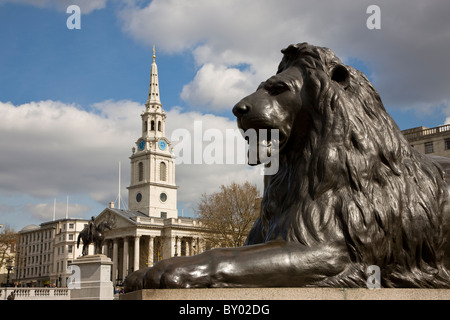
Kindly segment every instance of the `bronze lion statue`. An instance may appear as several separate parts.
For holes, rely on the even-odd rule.
[[[283,57],[276,74],[261,84],[255,92],[244,98],[234,106],[233,112],[241,129],[279,129],[279,169],[276,174],[265,176],[261,213],[249,234],[245,246],[237,248],[217,248],[191,257],[176,257],[160,261],[152,267],[139,270],[128,276],[125,282],[125,292],[145,288],[244,287],[363,287],[367,286],[367,268],[375,264],[380,269],[381,287],[450,288],[447,241],[449,224],[448,193],[443,171],[439,164],[411,147],[385,109],[377,92],[363,73],[342,63],[330,49],[299,43],[282,50]]]

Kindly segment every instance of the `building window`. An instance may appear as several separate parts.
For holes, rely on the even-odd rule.
[[[166,163],[165,162],[161,162],[160,165],[160,180],[162,181],[166,181],[167,169]]]
[[[158,121],[158,131],[162,131],[161,128],[161,121]]]
[[[69,229],[73,229],[74,228],[74,224],[72,223],[69,224]]]
[[[151,120],[151,131],[154,131],[155,129],[155,124],[154,120]]]
[[[167,217],[167,212],[161,212],[161,218],[166,219]]]
[[[445,139],[445,150],[449,150],[450,148],[450,139]]]
[[[143,162],[139,162],[138,167],[138,175],[139,181],[143,181],[144,173],[144,167]]]
[[[433,142],[428,142],[426,143],[425,144],[425,154],[432,153],[434,152],[433,147]]]

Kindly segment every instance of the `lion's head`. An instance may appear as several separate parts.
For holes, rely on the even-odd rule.
[[[349,69],[340,62],[329,49],[313,47],[306,44],[295,45],[283,50],[284,57],[279,67],[277,74],[262,82],[254,93],[241,100],[233,109],[233,113],[236,115],[239,127],[245,131],[249,129],[279,129],[279,152],[282,152],[290,140],[295,139],[298,143],[299,139],[306,140],[309,133],[309,126],[314,121],[313,117],[315,112],[314,107],[319,107],[316,100],[317,88],[322,83],[315,83],[318,81],[331,87],[335,90],[346,90],[350,83],[350,76]],[[318,69],[315,60],[326,58],[330,61],[322,61],[327,67]],[[297,59],[301,54],[302,60]]]
[[[450,286],[450,279],[443,265],[446,225],[444,210],[448,195],[441,167],[411,147],[385,109],[378,94],[363,73],[342,63],[330,49],[300,43],[281,50],[284,55],[276,74],[260,85],[257,91],[241,100],[233,109],[240,129],[279,129],[279,170],[274,176],[266,176],[259,232],[249,235],[248,244],[278,239],[298,242],[307,246],[330,242],[342,242],[353,264],[346,274],[330,280],[342,285],[360,285],[367,279],[362,271],[369,265],[378,265],[381,269],[383,286]]]

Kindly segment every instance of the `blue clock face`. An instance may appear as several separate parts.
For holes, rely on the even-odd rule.
[[[167,145],[166,141],[162,140],[161,139],[158,143],[158,148],[159,146],[160,150],[164,151],[166,149]]]
[[[139,151],[140,149],[142,151],[144,149],[145,145],[145,141],[143,140],[141,140],[138,144]]]

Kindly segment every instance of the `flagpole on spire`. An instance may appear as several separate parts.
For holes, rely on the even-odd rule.
[[[155,46],[153,43],[153,63],[155,63],[155,57],[156,59],[155,50]]]

